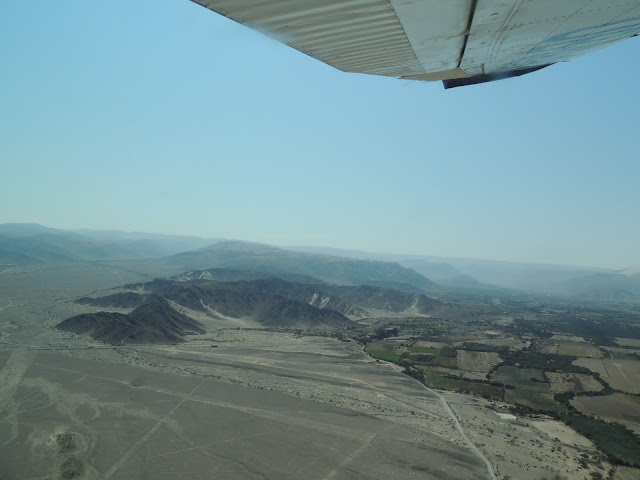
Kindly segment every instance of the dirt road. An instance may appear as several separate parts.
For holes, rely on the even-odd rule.
[[[425,389],[439,399],[446,411],[454,422],[456,428],[467,443],[469,447],[476,455],[482,459],[486,466],[488,474],[492,480],[497,480],[493,467],[489,460],[481,450],[480,450],[466,433],[463,428],[455,413],[446,400],[440,393],[426,386],[417,380],[414,380]],[[390,365],[397,371],[402,371],[401,367],[387,362]]]

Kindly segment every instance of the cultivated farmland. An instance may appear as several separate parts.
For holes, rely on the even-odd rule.
[[[600,374],[601,378],[611,385],[615,389],[620,390],[627,393],[640,394],[640,361],[634,360],[610,359],[592,359],[582,358],[573,362],[574,365],[585,367]]]
[[[511,390],[507,389],[505,392],[505,401],[509,403],[525,406],[535,410],[548,411],[559,411],[564,410],[563,406],[554,400],[553,394],[549,393],[544,393],[532,391],[518,390]]]
[[[558,345],[558,350],[557,348],[556,354],[561,355],[565,355],[578,357],[595,358],[602,358],[603,355],[599,348],[593,346],[588,344],[572,344],[567,343]]]
[[[545,393],[550,391],[549,384],[546,382],[541,370],[533,369],[519,368],[512,366],[502,366],[490,376],[492,381],[515,387],[521,390],[534,391]]]
[[[587,343],[567,342],[565,343],[542,343],[537,347],[537,351],[541,353],[572,356],[576,357],[597,358],[602,358],[603,355],[599,348]]]
[[[593,376],[584,374],[546,372],[546,376],[550,381],[552,393],[564,393],[597,392],[602,391],[604,387]]]
[[[616,343],[621,346],[626,346],[631,347],[640,348],[640,339],[630,338],[616,338]]]
[[[475,372],[484,374],[483,377],[490,371],[492,367],[502,361],[495,352],[478,352],[474,351],[458,350],[456,363],[458,369],[470,372]]]
[[[614,480],[637,480],[639,471],[638,469],[624,466],[618,466],[615,473]]]
[[[640,398],[630,395],[615,393],[613,395],[589,397],[585,396],[573,398],[570,403],[584,414],[595,415],[606,420],[621,423],[640,435]]]

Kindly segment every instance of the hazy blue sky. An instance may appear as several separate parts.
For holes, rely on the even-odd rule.
[[[439,83],[413,83],[392,79],[342,73],[185,0],[112,0],[108,2],[34,0],[4,3],[0,23],[0,222],[37,222],[56,228],[100,228],[234,238],[284,245],[318,245],[374,251],[602,266],[620,268],[640,264],[640,196],[639,121],[640,39],[632,39],[580,59],[513,80],[445,91]]]

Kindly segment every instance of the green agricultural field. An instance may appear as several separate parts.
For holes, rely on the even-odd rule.
[[[437,357],[435,363],[439,366],[449,368],[456,368],[456,358],[439,356],[441,357]]]
[[[382,360],[394,363],[400,363],[401,356],[391,351],[380,350],[372,349],[367,349],[366,352],[373,357]]]
[[[422,347],[410,346],[412,347],[408,347],[408,351],[412,353],[430,354],[438,356],[437,355],[439,354],[440,350],[439,348],[434,348]]]
[[[437,357],[433,355],[427,354],[413,354],[409,353],[409,354],[405,353],[403,356],[403,359],[414,363],[417,365],[433,365],[435,362]]]
[[[426,384],[431,387],[440,389],[472,394],[492,399],[496,401],[504,401],[504,389],[486,383],[476,382],[449,377],[441,375],[435,372],[428,367],[422,367],[421,369],[424,373],[424,379]]]
[[[514,351],[504,358],[506,365],[517,366],[521,368],[526,368],[550,371],[557,371],[579,373],[584,373],[588,374],[589,372],[586,368],[582,368],[571,363],[578,357],[567,355],[562,355],[543,353],[527,350],[521,351]]]
[[[516,390],[506,389],[505,392],[505,402],[518,405],[525,406],[537,411],[562,412],[566,411],[567,408],[555,401],[553,395],[550,393],[544,393],[514,389]]]
[[[503,388],[483,383],[475,382],[469,382],[469,393],[499,401],[502,401],[504,396],[504,390]]]
[[[511,366],[502,366],[493,373],[490,378],[492,382],[496,382],[529,392],[550,393],[550,386],[544,377],[542,371],[535,369],[519,368]]]
[[[465,386],[468,382],[458,379],[443,376],[433,372],[432,370],[427,367],[423,367],[422,370],[424,372],[425,382],[428,386],[435,388],[446,390],[459,391],[463,390]]]
[[[511,366],[502,366],[491,377],[492,382],[497,382],[510,387],[505,389],[505,395],[504,399],[506,402],[527,407],[534,410],[558,412],[566,411],[566,407],[555,401],[550,384],[546,382],[541,370],[532,369],[518,368]]]
[[[559,355],[564,355],[577,357],[596,358],[602,358],[603,355],[599,348],[586,344],[560,344],[556,352],[555,353]]]
[[[375,341],[373,342],[369,342],[366,348],[368,352],[369,349],[373,350],[388,351],[394,351],[398,345],[398,343],[391,341]]]

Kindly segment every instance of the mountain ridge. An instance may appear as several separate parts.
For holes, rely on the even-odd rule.
[[[324,282],[342,285],[353,285],[368,284],[426,291],[437,291],[441,288],[434,282],[413,270],[392,262],[359,260],[342,257],[319,255],[293,251],[266,245],[242,242],[224,241],[200,250],[181,253],[158,260],[158,262],[180,267],[186,270],[196,270],[200,271],[215,268],[223,268],[254,271],[267,271],[276,276],[283,274],[301,275],[318,278]]]

